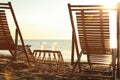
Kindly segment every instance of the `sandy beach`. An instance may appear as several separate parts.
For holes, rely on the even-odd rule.
[[[19,62],[19,60],[15,61],[7,68],[5,69],[7,70],[3,70],[4,66],[9,59],[7,58],[11,58],[7,56],[6,58],[2,58],[0,64],[0,80],[69,80],[68,77],[72,69],[72,67],[70,63],[71,62],[63,62],[65,63],[61,66],[59,67],[64,67],[60,70],[56,70],[56,66],[52,64],[42,64],[39,62],[38,61],[34,62],[31,63],[31,66],[28,66],[30,65],[26,62],[20,60]],[[84,79],[77,77],[72,77],[72,79],[70,80],[103,80],[101,79],[86,79],[82,78]],[[101,68],[99,69],[103,68],[101,69],[106,70],[106,66],[105,69],[102,65],[101,67],[98,67],[98,69]],[[86,67],[86,69],[89,67],[85,65],[81,66],[85,69]]]
[[[49,66],[45,64],[38,64],[40,63],[31,64],[31,66],[28,66],[28,64],[20,62],[15,62],[11,64],[7,69],[3,71],[3,67],[4,68],[2,64],[0,66],[1,71],[0,72],[0,80],[68,80],[66,75],[68,75],[70,70],[71,70],[70,67],[71,69],[70,63],[68,63],[66,62],[64,66],[67,68],[64,68],[64,71],[58,71],[60,72],[54,71],[55,69],[52,65],[52,68],[49,64]],[[4,61],[3,63],[5,63]]]

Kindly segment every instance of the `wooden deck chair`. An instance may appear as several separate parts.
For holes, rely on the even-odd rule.
[[[26,47],[24,43],[24,41],[20,30],[16,19],[15,14],[13,10],[12,6],[10,2],[6,3],[0,3],[0,50],[9,50],[12,55],[13,58],[12,59],[6,66],[5,68],[7,68],[10,63],[16,59],[18,53],[23,53],[23,51],[26,56],[28,62],[29,62],[28,53],[27,55]],[[13,19],[15,23],[16,28],[15,31],[15,36],[14,40],[13,37],[11,35],[7,20],[6,13],[5,12],[6,8],[8,10],[9,9],[12,14]],[[18,38],[20,41],[19,45],[18,43]]]
[[[109,22],[109,10],[104,8],[103,6],[99,5],[74,5],[68,4],[69,11],[72,28],[72,57],[71,61],[73,65],[73,69],[70,75],[71,78],[74,75],[80,76],[81,78],[83,77],[87,79],[90,78],[102,78],[106,79],[106,78],[114,80],[115,78],[115,65],[116,59],[115,50],[111,48],[110,47],[110,39]],[[109,71],[102,71],[100,68],[98,69],[95,68],[99,65],[99,66],[103,66],[108,65]],[[83,54],[87,55],[87,62],[81,61],[81,57]],[[89,68],[89,70],[87,67],[87,70],[82,68],[81,64],[88,64]],[[77,62],[75,62],[74,60],[74,53],[75,51],[76,49],[77,56]],[[79,74],[75,73],[75,70],[78,65],[79,70]],[[80,51],[79,47],[80,49],[81,47],[81,52],[78,51]],[[115,10],[114,8],[113,10]],[[78,42],[79,40],[79,44]],[[80,43],[80,47],[79,45]],[[74,51],[74,47],[75,49]],[[74,65],[74,61],[75,63]],[[97,66],[95,66],[96,64]]]
[[[117,65],[117,76],[120,80],[120,3],[118,3],[117,6],[117,51],[118,55],[117,62],[118,60]]]

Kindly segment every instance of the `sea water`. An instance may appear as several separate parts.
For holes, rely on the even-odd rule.
[[[41,46],[44,45],[44,50],[53,50],[53,46],[54,46],[54,50],[59,51],[61,51],[64,61],[70,62],[71,60],[71,53],[72,49],[71,51],[72,47],[72,40],[51,40],[43,39],[45,40],[41,39],[25,39],[24,41],[25,45],[31,45],[30,50],[31,48],[32,52],[35,50],[41,50],[42,49],[43,50]],[[0,50],[0,54],[3,54],[10,55],[10,52],[7,50]],[[82,61],[87,61],[87,56],[83,54],[81,58]],[[77,57],[75,52],[75,57],[74,58],[76,62]],[[20,44],[20,41],[19,42]]]
[[[72,44],[72,40],[49,40],[45,39],[47,40],[43,39],[45,40],[41,39],[43,40],[39,39],[26,39],[25,41],[24,39],[25,45],[31,45],[31,47],[30,47],[32,51],[37,50],[41,50],[42,47],[40,46],[44,44],[44,50],[52,50],[54,45],[54,49],[58,51],[62,51],[61,52],[65,61],[70,61],[71,59],[71,49],[72,45],[70,44]],[[6,54],[10,54],[9,51],[1,50],[0,49],[0,53]]]
[[[41,39],[37,40],[33,40],[27,39],[29,40],[25,40],[25,44],[27,45],[31,45],[31,49],[32,51],[37,50],[38,50],[42,49],[42,45],[44,45],[44,50],[53,50],[61,51],[62,54],[65,61],[70,61],[71,57],[71,49],[72,45],[71,44],[71,40],[39,40]],[[54,49],[53,48],[54,45]]]

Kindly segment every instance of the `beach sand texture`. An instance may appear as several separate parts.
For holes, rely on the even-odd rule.
[[[56,66],[55,66],[52,64],[48,64],[40,63],[39,61],[37,62],[32,62],[30,67],[29,65],[24,59],[23,61],[21,60],[14,61],[7,69],[3,71],[4,65],[8,62],[10,57],[9,56],[3,56],[5,57],[4,59],[2,55],[2,57],[0,61],[0,80],[68,80],[68,77],[72,69],[72,67],[70,63],[71,62],[64,62],[64,72],[63,70],[61,71],[53,71],[56,70]],[[78,77],[75,76],[74,78],[73,76],[71,80],[103,80],[101,79],[86,79]],[[96,69],[101,69],[102,67],[102,70],[107,70],[107,67],[109,66],[104,67],[106,66],[101,66],[97,67],[95,66]],[[88,69],[88,65],[82,65],[82,68],[87,70]],[[76,69],[76,73],[78,70],[79,69]],[[117,78],[116,80],[118,80]]]

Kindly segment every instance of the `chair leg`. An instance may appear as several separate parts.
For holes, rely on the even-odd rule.
[[[6,64],[3,70],[4,71],[13,63],[14,59],[10,59],[12,60]]]
[[[72,80],[70,79],[72,78],[76,68],[80,61],[81,55],[82,55],[82,51],[81,51],[76,62],[73,66],[73,68],[68,78],[68,80]]]

